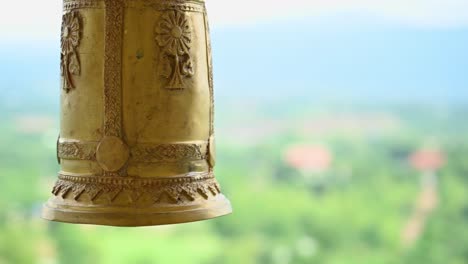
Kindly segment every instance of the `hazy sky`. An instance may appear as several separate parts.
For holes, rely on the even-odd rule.
[[[226,27],[249,26],[256,23],[267,23],[281,20],[285,21],[297,19],[311,19],[317,17],[337,16],[343,14],[376,20],[387,23],[404,25],[412,27],[427,27],[431,28],[450,27],[468,27],[468,0],[462,0],[286,0],[207,0],[207,6],[209,11],[212,27]],[[61,10],[62,0],[48,0],[44,1],[32,0],[23,0],[21,1],[6,1],[0,10],[0,39],[4,41],[27,39],[57,39],[60,28]]]
[[[281,96],[296,96],[315,100],[356,97],[372,101],[387,99],[421,101],[422,97],[432,101],[468,101],[468,51],[468,0],[231,0],[207,0],[212,32],[216,84],[218,98]],[[62,6],[61,0],[24,0],[20,1],[6,1],[0,10],[0,73],[0,90],[10,102],[23,102],[25,89],[34,101],[38,98],[48,102],[56,102],[56,93],[59,86],[59,42]]]

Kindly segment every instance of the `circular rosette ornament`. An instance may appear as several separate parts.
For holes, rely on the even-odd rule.
[[[192,41],[192,34],[189,19],[185,13],[178,11],[171,11],[164,14],[161,18],[156,27],[156,40],[161,50],[161,75],[170,79],[166,88],[171,89],[184,89],[183,78],[184,77],[188,78],[194,76],[194,70],[190,52]]]
[[[81,35],[81,24],[82,19],[80,14],[76,11],[75,11],[64,14],[63,17],[61,31],[61,74],[63,77],[63,89],[68,92],[76,87],[73,81],[72,75],[78,76],[81,70],[79,56],[77,52],[77,49],[80,43]]]

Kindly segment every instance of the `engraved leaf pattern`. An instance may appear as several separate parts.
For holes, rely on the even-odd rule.
[[[130,198],[129,203],[136,204],[144,195],[148,204],[156,204],[160,203],[161,197],[165,195],[170,198],[170,203],[177,204],[185,203],[199,198],[208,199],[211,197],[215,197],[221,193],[217,182],[211,173],[200,178],[182,178],[171,180],[167,183],[162,180],[154,180],[150,181],[139,178],[128,180],[121,179],[110,182],[107,180],[96,178],[86,178],[70,176],[60,176],[52,191],[53,195],[67,199],[72,199],[76,201],[82,197],[97,204],[104,205],[113,205],[119,197],[127,199]]]
[[[70,68],[68,68],[71,74],[75,75],[79,75],[81,70],[80,65],[77,54],[76,53],[72,53],[70,56],[70,61],[68,67]]]
[[[164,78],[169,78],[171,74],[172,70],[171,71],[170,61],[168,57],[167,56],[163,56],[162,59],[162,63],[158,64],[160,65],[160,70],[161,76],[166,77]]]
[[[192,77],[194,74],[194,69],[192,60],[190,55],[190,51],[192,42],[192,34],[189,21],[189,17],[183,12],[179,11],[169,11],[162,16],[160,21],[156,24],[156,43],[160,46],[161,50],[160,60],[162,65],[160,69],[161,71],[160,75],[166,78],[170,78],[167,89],[184,89],[183,77]]]
[[[80,14],[76,11],[72,11],[63,15],[61,30],[61,74],[63,77],[63,89],[68,92],[76,87],[73,80],[72,75],[80,75],[81,70],[79,57],[77,51],[77,49],[80,43],[81,35],[81,30],[82,18]]]
[[[187,61],[183,64],[182,73],[182,74],[186,76],[191,77],[194,75],[194,71],[192,62],[193,61],[189,60]]]

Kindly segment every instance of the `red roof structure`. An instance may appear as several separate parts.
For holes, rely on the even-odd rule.
[[[290,147],[286,150],[284,158],[285,162],[290,166],[297,169],[317,172],[321,172],[326,170],[330,167],[332,160],[332,156],[328,149],[321,146],[316,146],[298,145]]]
[[[445,156],[440,150],[423,149],[416,152],[409,157],[410,164],[418,170],[423,171],[434,171],[441,168],[445,163]]]

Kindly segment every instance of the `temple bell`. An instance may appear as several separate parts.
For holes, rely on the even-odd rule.
[[[222,193],[213,173],[215,162],[213,79],[209,30],[204,0],[64,0],[61,33],[61,120],[60,133],[57,143],[57,158],[61,168],[50,199],[44,206],[42,218],[61,222],[118,226],[142,226],[180,223],[208,219],[232,213],[231,205]]]

